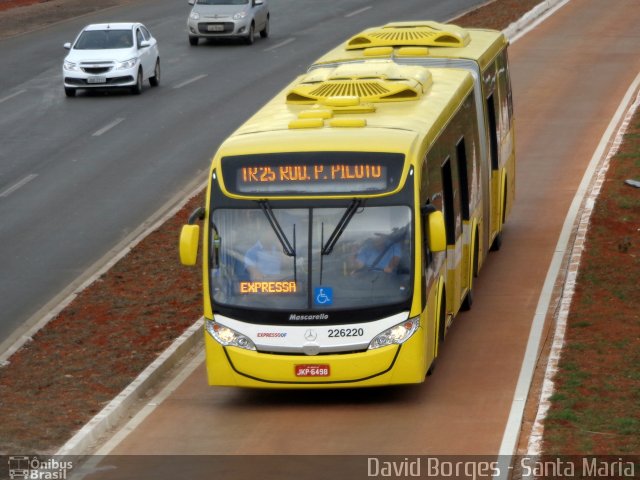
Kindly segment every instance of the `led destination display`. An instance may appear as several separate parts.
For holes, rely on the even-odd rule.
[[[363,180],[386,185],[387,171],[385,166],[372,164],[359,164],[353,165],[337,164],[332,165],[315,165],[311,167],[307,165],[284,165],[277,167],[270,166],[252,167],[241,167],[241,184],[284,182],[313,182]]]
[[[391,154],[348,152],[297,152],[292,153],[261,155],[251,155],[236,157],[225,157],[222,162],[223,175],[226,187],[235,193],[243,194],[304,193],[344,193],[348,192],[375,193],[390,191],[397,187],[402,169],[403,155]]]

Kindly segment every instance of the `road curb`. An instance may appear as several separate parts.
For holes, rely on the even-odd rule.
[[[164,374],[177,363],[202,340],[204,318],[200,318],[179,337],[130,384],[84,426],[64,445],[55,454],[61,456],[82,455],[87,454],[89,449],[93,447],[108,430],[115,427],[128,412],[128,409],[148,391],[160,378]]]
[[[512,42],[517,40],[517,38],[543,21],[549,16],[553,14],[556,10],[560,8],[571,0],[546,0],[543,1],[531,10],[523,15],[520,19],[510,24],[503,32]]]

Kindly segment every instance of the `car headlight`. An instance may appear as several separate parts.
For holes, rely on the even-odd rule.
[[[235,20],[239,20],[243,19],[247,16],[247,12],[246,11],[242,11],[233,15],[233,19]]]
[[[138,62],[138,58],[132,58],[121,62],[117,62],[116,65],[116,69],[121,70],[126,69],[130,69],[136,66],[137,62]]]
[[[191,12],[190,17],[193,20],[199,20],[200,16],[201,15],[197,12]]]
[[[374,337],[369,345],[368,349],[375,349],[394,344],[401,344],[408,340],[415,332],[419,325],[419,317],[415,317],[404,321],[386,330]]]
[[[221,324],[211,320],[205,319],[205,327],[207,331],[216,341],[224,346],[235,346],[249,350],[256,350],[256,348],[252,341],[247,337]]]
[[[73,62],[66,60],[65,60],[63,64],[63,68],[66,70],[73,71],[79,71],[79,68],[77,64]]]

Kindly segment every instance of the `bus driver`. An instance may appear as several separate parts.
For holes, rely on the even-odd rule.
[[[368,239],[358,251],[354,260],[355,266],[354,274],[364,269],[380,270],[386,273],[391,273],[395,272],[401,258],[402,252],[400,241],[396,240],[389,241],[386,236],[380,235],[376,235],[375,237]]]

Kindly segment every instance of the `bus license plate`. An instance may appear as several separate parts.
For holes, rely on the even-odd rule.
[[[87,79],[87,83],[91,84],[95,84],[106,83],[106,77],[101,76],[97,76],[95,77],[88,77]]]
[[[216,32],[225,30],[223,25],[219,25],[215,24],[213,25],[208,25],[208,31],[216,31]]]
[[[328,377],[330,374],[330,367],[328,364],[314,365],[308,365],[305,364],[301,365],[295,365],[295,375],[298,377]]]

